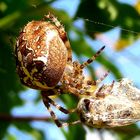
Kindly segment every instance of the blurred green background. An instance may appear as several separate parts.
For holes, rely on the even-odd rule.
[[[138,123],[127,127],[123,127],[105,130],[104,129],[86,128],[81,125],[73,126],[63,129],[57,128],[53,122],[50,119],[45,121],[37,121],[37,119],[44,119],[43,117],[48,117],[48,113],[41,101],[41,98],[38,91],[32,90],[25,87],[20,83],[15,67],[14,48],[16,40],[22,27],[32,20],[38,20],[43,18],[43,16],[49,12],[53,13],[61,22],[65,27],[68,34],[73,52],[73,58],[82,62],[91,56],[105,44],[106,48],[104,52],[96,61],[85,70],[85,74],[95,79],[103,75],[106,70],[112,71],[107,81],[114,79],[118,80],[122,77],[126,77],[130,78],[140,87],[139,69],[140,47],[139,49],[140,13],[140,0],[130,0],[126,2],[125,0],[76,0],[74,1],[66,0],[2,0],[0,2],[0,139],[5,140],[21,140],[25,139],[28,140],[64,140],[62,139],[71,140],[75,140],[79,139],[82,140],[94,138],[94,139],[107,140],[140,140],[140,129]],[[56,101],[68,108],[76,107],[77,101],[73,96],[65,95],[61,95],[63,96]],[[69,117],[65,116],[58,112],[59,118],[66,121],[69,120],[74,120],[78,117],[75,114]]]

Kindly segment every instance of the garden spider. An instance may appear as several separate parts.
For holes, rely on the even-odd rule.
[[[62,124],[60,123],[55,114],[50,108],[50,104],[54,105],[58,109],[64,113],[67,114],[74,111],[69,111],[57,105],[54,101],[49,98],[49,96],[62,94],[62,92],[67,93],[67,92],[75,95],[79,97],[81,95],[89,95],[91,92],[91,87],[93,88],[107,76],[107,73],[100,79],[96,81],[86,81],[83,73],[83,69],[93,61],[104,50],[105,46],[104,46],[94,55],[92,57],[82,64],[76,61],[72,62],[72,52],[68,38],[63,26],[61,24],[56,17],[51,14],[47,14],[43,20],[37,21],[32,21],[27,24],[20,33],[20,34],[17,40],[15,52],[16,60],[17,71],[19,75],[21,82],[25,85],[29,87],[34,89],[41,90],[41,94],[43,99],[43,101],[53,119],[58,127],[65,126],[66,123]]]

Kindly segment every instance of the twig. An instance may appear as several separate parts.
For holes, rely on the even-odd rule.
[[[27,116],[14,116],[6,114],[0,113],[0,121],[44,121],[51,122],[51,118],[49,117],[41,117]],[[67,120],[62,120],[61,118],[61,121],[65,121]]]

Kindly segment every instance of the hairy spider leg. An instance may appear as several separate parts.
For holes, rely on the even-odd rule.
[[[51,99],[48,97],[47,92],[45,93],[46,92],[41,92],[41,93],[43,100],[43,101],[46,105],[47,103],[51,104],[57,108],[57,109],[66,114],[69,114],[69,111],[66,109],[62,107],[56,103]]]
[[[115,81],[113,80],[111,84],[107,90],[107,93],[110,93],[113,88]]]
[[[83,94],[86,95],[91,95],[87,92],[86,94],[85,91],[86,90],[81,89],[77,89],[73,87],[68,87],[68,89],[62,86],[58,86],[60,85],[56,86],[55,88],[47,90],[48,91],[42,91],[40,92],[46,95],[47,93],[47,96],[56,96],[64,94],[67,94],[68,90],[71,94],[75,93],[73,94],[78,97]],[[81,93],[80,95],[78,94]]]
[[[114,85],[114,81],[115,83],[114,79],[111,84],[106,91],[102,90],[104,89],[104,84],[97,90],[95,94],[97,98],[98,97],[103,97],[104,98],[106,94],[110,94],[111,91]]]
[[[77,121],[67,123],[65,122],[60,122],[53,110],[52,110],[50,105],[52,104],[52,105],[65,114],[69,114],[74,112],[77,110],[75,109],[68,110],[62,107],[56,103],[51,99],[48,97],[47,93],[43,92],[41,92],[42,97],[44,105],[46,106],[51,116],[55,123],[58,127],[65,127],[71,125],[73,125],[81,123],[81,121],[79,120],[75,120]]]
[[[103,92],[102,91],[103,87],[104,89],[104,84],[95,92],[95,96],[98,97],[103,97],[101,98],[105,97],[105,93]]]
[[[52,13],[48,13],[50,14],[45,15],[43,19],[43,20],[47,20],[51,22],[58,28],[65,32],[64,29],[63,24],[62,26],[62,22],[61,24],[60,22]]]
[[[97,54],[95,54],[85,62],[82,64],[80,66],[81,69],[85,68],[87,66],[95,60],[101,53],[105,48],[105,46],[101,47],[96,53]],[[108,70],[103,76],[104,77],[102,77],[97,80],[91,83],[94,83],[91,85],[96,85],[103,81],[107,76],[108,76],[109,72]]]
[[[84,68],[95,60],[105,48],[105,46],[103,46],[103,47],[99,49],[96,53],[97,54],[95,54],[85,62],[82,64],[81,64],[80,68],[81,67],[82,70]]]
[[[110,71],[107,71],[104,75],[97,80],[95,81],[95,85],[96,85],[102,82],[108,75]]]

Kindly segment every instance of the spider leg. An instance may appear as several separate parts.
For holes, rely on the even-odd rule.
[[[105,95],[110,94],[111,91],[114,85],[114,81],[115,83],[114,79],[111,84],[112,85],[105,86],[104,84],[99,88],[95,94],[96,94],[96,97],[103,97],[104,99]]]
[[[42,91],[40,92],[46,95],[44,96],[51,96],[56,95],[65,94],[64,90],[63,92],[63,87],[59,85],[56,86],[56,87],[52,89],[48,89],[47,91]],[[46,94],[46,92],[47,92],[47,93]]]
[[[61,127],[66,127],[72,125],[81,124],[81,120],[77,120],[72,122],[66,123],[61,124],[64,125]]]
[[[108,76],[109,72],[108,70],[102,77],[95,81],[95,85],[99,84],[100,83]]]
[[[104,89],[104,83],[96,92],[96,94],[95,92],[96,97],[100,97],[104,98],[105,97],[105,93],[103,92],[102,91],[103,87]]]
[[[111,84],[111,86],[110,84],[107,90],[107,93],[110,93],[113,88],[115,81],[113,80]]]
[[[79,98],[79,97],[86,96],[90,96],[88,95],[92,94],[85,89],[77,89],[73,87],[70,87],[69,85],[68,90],[71,94],[73,94]]]
[[[87,81],[87,85],[89,85],[91,87],[97,87],[95,86],[99,84],[108,76],[109,72],[108,70],[102,77],[97,80],[89,80]]]
[[[66,109],[62,107],[56,103],[51,99],[48,97],[47,93],[43,92],[41,93],[43,100],[43,101],[45,105],[50,104],[51,104],[57,108],[57,109],[66,114],[69,114],[71,112]],[[46,105],[46,107],[47,107],[47,106]]]
[[[72,122],[68,123],[64,122],[60,122],[59,120],[52,109],[51,108],[50,104],[51,104],[57,108],[57,109],[66,114],[69,114],[76,111],[76,109],[68,110],[62,107],[56,103],[51,99],[47,96],[49,95],[46,96],[46,93],[42,92],[41,94],[43,99],[44,104],[47,108],[51,116],[55,123],[58,127],[63,127],[71,125],[74,125],[82,122],[79,120]]]
[[[82,64],[81,64],[80,68],[83,69],[84,68],[95,60],[100,54],[104,49],[106,47],[104,46],[99,50],[97,51],[95,55],[94,55],[85,62]]]
[[[43,16],[45,17],[41,20],[47,20],[53,23],[54,24],[56,24],[54,25],[60,29],[62,28],[63,31],[64,29],[63,25],[58,21],[58,19],[51,13],[48,14]]]

